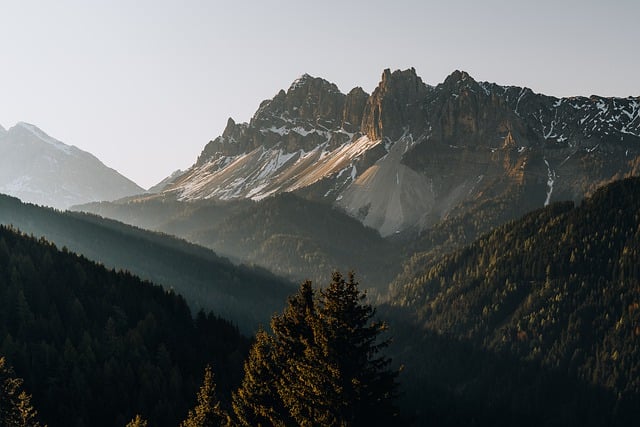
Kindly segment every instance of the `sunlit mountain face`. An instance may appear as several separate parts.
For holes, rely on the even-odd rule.
[[[224,133],[206,146],[194,165],[164,190],[179,200],[227,200],[247,198],[257,201],[281,192],[294,192],[338,207],[386,236],[412,229],[422,230],[446,218],[463,214],[470,208],[497,198],[510,199],[519,213],[560,200],[579,200],[599,186],[616,177],[637,174],[640,137],[640,99],[591,97],[556,98],[533,93],[530,89],[476,81],[465,72],[455,71],[441,84],[429,87],[411,70],[383,73],[381,82],[370,96],[358,87],[345,95],[331,82],[305,75],[271,99],[263,102],[249,123],[236,123],[230,118]]]

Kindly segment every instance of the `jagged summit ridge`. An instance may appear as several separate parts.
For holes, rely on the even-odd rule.
[[[247,198],[258,200],[280,192],[294,191],[313,199],[332,203],[386,235],[409,229],[425,228],[496,198],[507,199],[524,210],[566,199],[579,200],[599,185],[617,176],[634,175],[640,173],[640,99],[591,97],[558,98],[537,94],[527,88],[477,81],[465,71],[456,70],[437,86],[426,85],[411,67],[406,70],[384,70],[379,83],[370,95],[358,86],[344,95],[332,82],[306,74],[294,81],[287,91],[281,90],[270,100],[263,101],[249,123],[237,123],[230,118],[222,135],[207,144],[195,165],[165,190],[182,199],[218,198],[222,199]]]

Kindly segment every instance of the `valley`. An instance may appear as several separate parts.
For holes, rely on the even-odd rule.
[[[75,390],[91,389],[102,380],[121,387],[111,374],[125,370],[137,404],[118,403],[115,395],[108,395],[121,425],[137,413],[161,425],[174,425],[187,410],[186,393],[196,395],[196,371],[206,373],[200,393],[210,392],[209,410],[229,425],[296,423],[318,418],[328,425],[380,399],[382,417],[400,425],[628,425],[634,422],[640,399],[638,338],[640,211],[640,98],[584,97],[555,98],[524,88],[477,81],[464,71],[454,71],[441,84],[428,85],[411,69],[384,72],[371,94],[357,87],[344,94],[332,82],[305,74],[259,106],[248,124],[229,118],[222,134],[206,144],[191,167],[174,173],[147,191],[136,188],[61,205],[41,198],[32,202],[71,209],[63,212],[7,196],[0,195],[0,264],[7,305],[0,329],[5,332],[0,350],[33,393],[33,400],[52,425],[63,425],[75,417],[84,424],[99,412],[88,398],[81,410],[55,407],[55,391],[35,362],[43,358],[59,379],[72,372]],[[20,131],[23,145],[45,142],[58,151],[76,152],[28,124],[0,131],[0,148]],[[186,361],[161,342],[177,343],[175,334],[161,339],[157,324],[180,325],[191,359]],[[48,307],[39,286],[68,296]],[[62,315],[72,335],[45,328],[46,318],[57,325]],[[73,291],[63,286],[51,257],[59,258]],[[143,309],[117,294],[136,291]],[[355,384],[369,380],[374,385],[369,399]],[[86,301],[82,288],[96,285],[90,292],[110,292]],[[166,408],[150,403],[173,399],[178,392],[182,399]],[[80,318],[92,325],[87,333],[74,329]],[[230,344],[210,347],[207,340],[214,336]],[[156,391],[148,375],[162,370]],[[357,355],[358,364],[339,352],[342,347]],[[212,373],[222,373],[216,396]],[[331,373],[353,374],[350,384]],[[114,357],[103,359],[90,355],[103,350]],[[94,362],[101,365],[99,375],[89,377]],[[159,319],[142,318],[137,311],[154,313]],[[148,291],[159,302],[145,303]],[[388,327],[391,339],[378,338]],[[93,314],[95,300],[105,303]]]

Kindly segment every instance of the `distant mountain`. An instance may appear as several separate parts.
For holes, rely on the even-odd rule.
[[[259,269],[235,265],[207,249],[164,234],[154,233],[92,215],[57,211],[24,203],[12,197],[0,195],[0,224],[12,225],[26,233],[45,238],[59,246],[81,254],[110,268],[126,270],[183,295],[193,310],[209,310],[237,324],[244,333],[251,334],[260,325],[266,325],[274,312],[281,310],[288,295],[295,291],[294,285]]]
[[[18,197],[22,200],[61,209],[65,209],[75,204],[104,200],[112,200],[145,192],[142,188],[112,169],[107,167],[94,156],[75,147],[67,145],[51,137],[35,126],[21,121],[7,131],[0,131],[0,192]]]
[[[308,198],[335,205],[386,236],[412,229],[422,230],[451,217],[460,215],[494,198],[511,199],[514,207],[513,218],[526,211],[560,200],[579,200],[599,186],[619,177],[638,174],[640,165],[640,98],[617,98],[589,97],[556,98],[537,94],[526,88],[508,87],[476,81],[465,72],[457,71],[436,87],[424,84],[413,69],[402,71],[384,71],[381,82],[370,96],[359,87],[344,95],[333,83],[306,75],[295,81],[286,92],[282,90],[272,99],[263,102],[249,123],[236,123],[230,118],[222,135],[206,145],[196,163],[171,185],[165,188],[164,193],[183,200],[250,198],[256,200],[284,192],[297,192]]]
[[[504,410],[527,415],[532,425],[584,425],[628,425],[640,402],[640,354],[638,350],[640,329],[640,178],[631,178],[605,186],[575,208],[572,201],[554,204],[498,228],[475,242],[436,261],[428,254],[416,254],[407,263],[393,285],[389,302],[413,325],[397,329],[412,332],[395,337],[397,343],[409,360],[405,361],[408,386],[414,391],[439,390],[433,397],[433,408],[449,398],[483,410],[471,411],[472,418],[481,419],[481,411],[491,409],[491,418]],[[503,422],[509,414],[501,414]]]

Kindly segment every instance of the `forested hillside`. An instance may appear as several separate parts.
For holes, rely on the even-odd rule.
[[[173,201],[162,195],[153,196],[133,201],[124,200],[110,203],[104,202],[75,207],[134,225],[172,234],[209,248],[232,260],[262,267],[297,283],[308,279],[321,283],[329,272],[336,270],[356,270],[366,287],[384,291],[397,272],[404,255],[403,248],[404,242],[397,244],[381,237],[376,230],[366,227],[339,209],[326,204],[308,200],[296,194],[285,193],[257,202],[246,200],[222,201],[209,200],[189,201]]]
[[[24,388],[33,395],[33,403],[48,426],[123,426],[137,413],[144,413],[152,425],[175,426],[185,416],[198,387],[205,364],[213,364],[220,387],[228,393],[238,382],[248,342],[230,323],[211,314],[199,313],[194,319],[183,298],[126,273],[111,271],[84,258],[57,248],[41,239],[37,240],[0,225],[0,352],[24,380]]]
[[[309,279],[322,284],[328,272],[339,270],[345,271],[352,270],[357,271],[363,282],[369,288],[384,290],[397,271],[401,260],[400,248],[381,238],[376,230],[365,227],[356,220],[328,205],[303,199],[293,194],[285,193],[249,206],[204,232],[191,236],[194,241],[219,252],[263,266],[278,274],[296,281]]]
[[[410,387],[434,393],[431,400],[433,412],[444,411],[451,402],[478,410],[465,415],[477,419],[505,421],[526,413],[533,425],[573,424],[594,425],[625,425],[636,415],[640,392],[640,178],[630,178],[604,187],[576,208],[570,203],[555,204],[500,227],[468,246],[436,261],[427,253],[414,255],[392,287],[390,303],[405,314],[410,313],[410,323],[423,331],[424,340],[420,343],[413,334],[398,338],[398,350],[412,358],[408,365]]]
[[[150,232],[89,214],[62,212],[23,203],[12,197],[0,195],[0,223],[13,225],[26,233],[44,237],[58,246],[65,247],[112,268],[127,270],[137,275],[180,293],[195,311],[201,309],[212,310],[218,315],[233,320],[245,333],[252,333],[259,324],[265,324],[273,313],[282,307],[287,296],[295,289],[293,285],[276,277],[264,270],[235,265],[209,250],[168,235]]]

